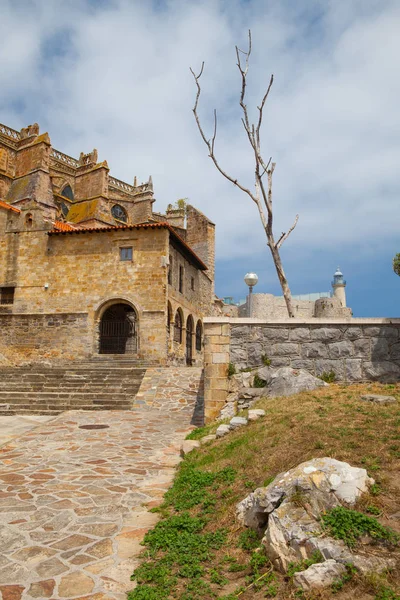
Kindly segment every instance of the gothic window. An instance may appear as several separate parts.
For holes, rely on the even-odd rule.
[[[72,201],[74,200],[74,197],[72,189],[70,185],[66,185],[61,192],[61,196],[62,196]]]
[[[174,341],[178,343],[182,343],[182,325],[183,321],[182,320],[182,316],[180,310],[177,310],[176,315],[175,313],[174,332]]]
[[[13,287],[1,287],[0,290],[0,304],[13,304],[14,302],[14,292],[15,288]]]
[[[127,222],[127,213],[125,209],[121,206],[117,204],[112,207],[111,212],[112,215],[115,219],[120,221]]]
[[[196,349],[197,351],[201,351],[202,347],[202,324],[200,320],[197,322],[196,329]]]
[[[69,211],[69,207],[68,206],[65,202],[61,202],[60,208],[63,216],[66,217]]]

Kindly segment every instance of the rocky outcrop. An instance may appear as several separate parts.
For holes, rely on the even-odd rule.
[[[366,470],[327,457],[315,459],[301,464],[285,473],[278,475],[270,485],[264,488],[259,488],[237,505],[237,517],[242,524],[264,534],[262,541],[268,555],[276,568],[283,572],[287,570],[289,563],[296,562],[311,558],[317,551],[321,554],[324,567],[314,565],[295,578],[299,585],[312,586],[316,580],[323,581],[321,577],[325,572],[328,585],[332,575],[342,572],[342,566],[351,563],[362,572],[380,571],[388,567],[388,562],[379,557],[353,553],[342,541],[325,536],[321,523],[322,514],[339,505],[353,506],[363,492],[367,491],[373,480],[368,477]]]
[[[220,414],[220,419],[230,418],[235,415],[238,411],[248,409],[261,397],[269,397],[290,396],[305,391],[309,391],[329,385],[320,379],[312,375],[307,371],[303,369],[294,369],[290,367],[273,368],[267,366],[260,367],[233,375],[229,381],[229,388],[230,392],[227,397],[227,401]],[[257,383],[259,384],[265,382],[265,387],[252,387]]]

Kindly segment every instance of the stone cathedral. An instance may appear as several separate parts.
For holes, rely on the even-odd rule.
[[[85,358],[103,354],[124,354],[157,364],[200,364],[202,355],[203,317],[210,313],[214,297],[215,225],[190,204],[183,209],[168,207],[166,215],[153,211],[154,196],[152,179],[143,184],[128,184],[111,176],[107,161],[98,162],[97,150],[73,158],[53,148],[48,133],[41,134],[36,123],[18,132],[0,123],[0,364],[23,364],[40,361],[53,362]]]

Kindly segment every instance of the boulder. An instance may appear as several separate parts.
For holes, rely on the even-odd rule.
[[[220,413],[219,418],[220,420],[229,419],[236,415],[237,413],[237,402],[233,401],[228,401],[221,410]]]
[[[248,419],[249,421],[253,421],[257,420],[262,417],[266,414],[265,410],[261,409],[253,409],[248,411]]]
[[[231,429],[229,425],[227,424],[222,424],[217,428],[216,433],[216,438],[220,438],[224,436],[229,433]]]
[[[331,458],[326,457],[311,460],[277,476],[269,486],[257,489],[237,505],[237,517],[242,524],[264,534],[262,542],[270,559],[279,570],[285,573],[290,562],[295,562],[310,558],[317,550],[322,554],[324,561],[332,560],[343,565],[351,561],[362,572],[368,568],[364,557],[352,553],[342,541],[333,539],[323,534],[321,523],[322,514],[331,509],[342,504],[352,507],[373,482],[365,470]],[[388,565],[387,561],[372,559],[376,570],[382,570],[382,563]],[[310,570],[310,581],[324,570]],[[368,558],[368,565],[371,570],[371,558]]]
[[[305,590],[309,590],[326,587],[331,585],[342,576],[346,573],[346,567],[332,559],[329,559],[322,563],[317,563],[309,567],[305,570],[294,574],[293,579],[295,585]]]
[[[308,371],[301,369],[297,370],[290,367],[283,367],[276,370],[271,370],[271,371],[266,381],[269,397],[290,396],[305,391],[309,391],[329,385],[320,379],[311,375]]]
[[[248,421],[246,418],[236,416],[231,419],[229,424],[230,428],[230,429],[234,429],[239,428],[243,426],[247,425]]]
[[[378,404],[385,404],[396,403],[397,401],[395,397],[375,394],[368,394],[360,396],[362,397],[359,398],[364,401],[372,402]]]
[[[181,457],[183,457],[187,454],[194,450],[196,448],[200,447],[200,441],[196,440],[184,440],[182,444],[180,449],[180,453]]]

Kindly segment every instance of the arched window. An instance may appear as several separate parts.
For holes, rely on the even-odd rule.
[[[61,196],[62,196],[72,201],[74,200],[74,195],[71,187],[69,184],[65,186],[61,192]]]
[[[178,343],[182,343],[182,325],[183,321],[181,311],[178,309],[175,315],[174,330],[174,341]]]
[[[201,351],[202,349],[202,324],[200,320],[197,322],[196,329],[196,349],[197,351]]]
[[[25,217],[25,222],[26,226],[28,229],[32,228],[33,222],[33,217],[31,213],[28,213]]]

